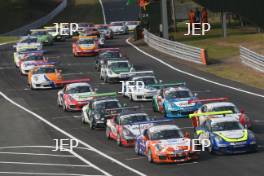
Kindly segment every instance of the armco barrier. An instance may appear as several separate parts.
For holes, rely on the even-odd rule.
[[[144,30],[144,39],[147,44],[151,47],[159,51],[181,59],[189,61],[200,64],[202,64],[206,65],[207,63],[207,57],[205,49],[203,49],[191,46],[181,43],[173,41],[168,40],[157,36],[151,33],[146,30]]]
[[[242,63],[243,63],[248,66],[254,69],[259,71],[264,72],[264,56],[250,50],[242,46],[240,46],[240,56]]]
[[[67,0],[63,0],[54,10],[45,16],[32,23],[19,28],[12,31],[8,32],[2,35],[23,35],[27,34],[30,29],[35,29],[40,27],[46,24],[50,21],[57,15],[62,11],[64,10],[67,5]]]

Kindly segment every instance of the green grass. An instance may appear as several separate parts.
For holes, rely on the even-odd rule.
[[[69,0],[68,3],[68,5],[65,10],[56,17],[51,23],[55,23],[66,22],[70,23],[71,21],[72,23],[79,22],[84,22],[99,23],[103,23],[103,18],[101,10],[101,7],[98,0]]]
[[[264,89],[264,74],[256,71],[250,68],[243,65],[240,60],[239,53],[239,49],[240,45],[244,46],[250,49],[259,53],[264,54],[264,33],[257,33],[256,28],[250,27],[240,27],[238,21],[232,21],[228,28],[228,34],[227,38],[223,38],[223,35],[221,27],[215,16],[212,25],[212,29],[204,36],[185,36],[184,34],[187,30],[185,22],[180,22],[177,26],[178,31],[171,33],[175,41],[177,41],[194,46],[206,49],[208,56],[208,61],[209,65],[206,67],[196,67],[199,69],[213,74],[221,77],[236,81],[256,87]]]
[[[22,26],[30,23],[44,16],[54,9],[58,4],[61,0],[0,0],[0,22],[1,26],[0,30],[0,34],[7,32],[8,32]]]
[[[3,43],[15,42],[15,41],[19,40],[19,37],[13,36],[0,36],[0,44]]]

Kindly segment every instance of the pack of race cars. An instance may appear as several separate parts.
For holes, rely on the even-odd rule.
[[[239,110],[236,106],[226,98],[199,99],[196,94],[189,89],[184,82],[163,83],[162,81],[157,79],[153,71],[149,70],[136,70],[128,58],[123,55],[119,48],[104,48],[104,43],[109,39],[113,39],[116,34],[126,34],[131,30],[135,29],[137,22],[120,22],[113,22],[109,25],[95,25],[88,23],[79,23],[80,29],[74,36],[63,36],[54,34],[54,27],[44,27],[44,29],[34,29],[29,36],[24,37],[15,45],[14,62],[19,69],[22,75],[27,75],[28,79],[27,83],[32,90],[43,89],[60,88],[57,94],[57,104],[65,111],[80,111],[82,115],[81,121],[88,125],[91,130],[98,128],[105,128],[106,138],[115,140],[118,146],[133,146],[136,154],[146,156],[149,162],[162,163],[176,163],[185,162],[199,158],[199,153],[193,148],[192,141],[189,134],[183,134],[181,128],[175,125],[177,118],[190,118],[193,125],[194,133],[194,138],[198,140],[198,145],[204,145],[208,146],[208,151],[212,153],[234,153],[253,152],[257,150],[257,144],[254,133],[248,129],[252,127],[250,119],[243,110]],[[86,78],[71,80],[65,80],[61,70],[56,67],[57,62],[52,62],[46,57],[43,49],[43,45],[52,45],[54,41],[65,41],[72,40],[72,52],[73,56],[95,56],[94,65],[99,74],[100,78],[104,83],[123,82],[121,95],[128,98],[132,101],[151,102],[154,113],[155,112],[163,113],[164,117],[159,119],[153,118],[146,113],[139,107],[130,107],[123,105],[118,98],[119,96],[116,91],[103,93],[98,93],[96,88],[91,87],[90,78]],[[137,83],[143,84],[139,89]],[[204,141],[210,142],[205,144]]]

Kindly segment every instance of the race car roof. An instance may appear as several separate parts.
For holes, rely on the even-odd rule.
[[[179,130],[179,127],[175,125],[155,125],[157,126],[153,126],[149,128],[149,132],[154,133],[159,132],[165,130]]]
[[[230,114],[223,116],[219,116],[209,117],[212,124],[213,123],[228,122],[232,122],[234,121],[239,122],[239,121],[236,114]]]
[[[233,103],[229,102],[214,102],[205,104],[207,107],[211,108],[218,107],[231,106],[235,107],[235,105]]]

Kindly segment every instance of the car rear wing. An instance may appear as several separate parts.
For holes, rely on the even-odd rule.
[[[75,79],[69,80],[57,81],[56,84],[58,85],[62,85],[62,86],[73,83],[80,83],[85,82],[89,82],[92,80],[89,78],[84,78],[80,79]]]
[[[226,97],[219,97],[221,98],[216,98],[202,99],[190,100],[188,101],[189,105],[191,103],[198,103],[199,102],[203,103],[207,102],[205,103],[211,102],[215,102],[226,101],[229,99]]]
[[[222,115],[233,114],[233,112],[231,111],[221,111],[217,112],[212,112],[198,113],[189,114],[189,118],[191,118],[191,119],[195,117],[206,116],[211,116]]]
[[[128,72],[120,73],[120,75],[127,75],[131,76],[138,75],[144,75],[149,74],[154,75],[154,71],[148,70],[150,71],[138,71]]]

